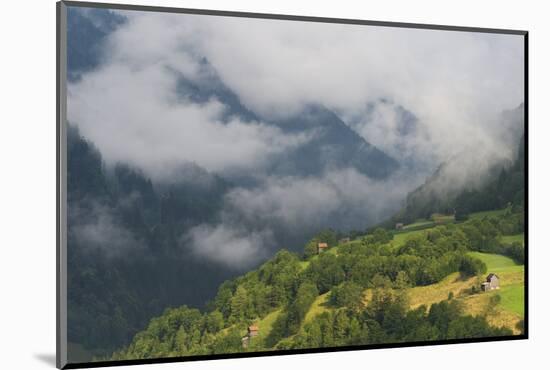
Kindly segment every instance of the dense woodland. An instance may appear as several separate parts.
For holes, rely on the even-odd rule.
[[[127,348],[114,354],[113,359],[143,358],[223,353],[256,350],[289,349],[434,340],[511,335],[510,329],[491,327],[483,317],[464,315],[460,302],[452,299],[428,307],[423,306],[410,311],[405,292],[407,288],[432,284],[458,270],[464,278],[486,273],[488,269],[482,261],[466,254],[471,251],[508,253],[522,263],[524,245],[501,243],[502,235],[523,233],[523,213],[510,206],[501,216],[470,220],[463,223],[442,225],[410,238],[401,246],[394,245],[392,232],[380,228],[362,238],[359,243],[346,243],[339,246],[337,254],[326,252],[319,255],[311,253],[311,245],[320,240],[332,240],[336,246],[335,232],[326,229],[305,246],[303,255],[283,250],[256,270],[221,285],[217,295],[204,312],[185,306],[168,310],[161,316],[151,321],[147,329],[139,333]],[[280,311],[269,332],[263,340],[245,349],[240,341],[248,326],[276,310]],[[325,292],[329,294],[330,311],[321,313],[308,322],[304,320],[315,299]]]

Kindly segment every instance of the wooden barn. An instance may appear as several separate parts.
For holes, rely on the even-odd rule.
[[[481,290],[484,291],[488,291],[496,289],[499,289],[500,287],[499,277],[495,274],[494,273],[490,273],[486,278],[486,279],[481,285]]]
[[[252,325],[248,327],[248,336],[249,338],[257,336],[259,332],[259,329],[257,325]]]
[[[249,345],[251,340],[251,338],[258,336],[259,332],[259,327],[256,325],[250,325],[247,331],[247,335],[242,338],[241,337],[242,347],[246,349]]]

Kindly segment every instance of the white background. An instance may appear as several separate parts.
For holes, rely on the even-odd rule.
[[[0,293],[2,297],[0,308],[1,369],[30,369],[53,368],[55,355],[55,23],[55,0],[13,0],[3,2],[0,26],[1,74],[0,167],[2,175],[0,197]],[[143,366],[138,369],[291,369],[391,368],[424,369],[490,369],[547,368],[550,325],[549,273],[550,248],[546,237],[549,188],[548,162],[550,131],[549,114],[550,24],[544,1],[402,0],[353,1],[343,0],[326,2],[299,0],[197,0],[193,1],[127,0],[136,4],[317,16],[530,30],[530,49],[529,113],[530,201],[530,277],[530,340],[520,341],[348,352],[170,364]]]

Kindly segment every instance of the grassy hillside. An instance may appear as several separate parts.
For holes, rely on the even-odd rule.
[[[454,297],[459,297],[463,291],[470,289],[474,285],[480,284],[480,278],[476,276],[467,278],[465,279],[460,276],[460,273],[456,272],[449,275],[441,281],[435,284],[411,288],[408,292],[409,301],[412,308],[416,308],[422,305],[430,306],[434,303],[437,303],[448,299],[450,293],[452,293]]]
[[[501,279],[501,290],[475,295],[470,294],[472,286],[480,286],[485,275],[463,278],[459,272],[454,272],[435,284],[409,288],[407,292],[410,308],[414,309],[423,305],[429,307],[433,304],[447,300],[450,294],[458,301],[462,303],[466,313],[485,317],[492,325],[509,327],[516,334],[520,333],[517,327],[518,322],[523,319],[524,311],[524,266],[505,256],[496,254],[476,252],[471,252],[467,254],[482,261],[487,265],[487,273],[497,273]],[[417,220],[416,222],[405,226],[399,231],[394,231],[393,240],[385,244],[396,248],[402,247],[409,239],[417,237],[424,237],[438,226],[435,222],[427,220]],[[311,322],[316,315],[334,310],[328,303],[329,297],[327,293],[318,297],[307,314],[305,322]],[[479,212],[470,215],[469,220],[479,220],[502,217],[505,213],[505,209],[491,211]],[[519,242],[524,245],[524,233],[501,236],[500,240],[504,243]],[[500,295],[500,301],[495,307],[491,307],[491,296]],[[365,305],[372,296],[372,290],[368,288],[365,292]],[[335,246],[329,251],[337,255],[339,246]],[[447,221],[451,221],[450,217]]]
[[[501,300],[497,306],[497,317],[499,313],[503,320],[508,319],[507,326],[514,327],[518,321],[523,319],[524,313],[524,291],[525,287],[524,280],[524,266],[518,264],[508,257],[495,255],[471,252],[477,257],[483,260],[488,265],[488,271],[496,273],[500,279],[500,290],[487,293],[488,296],[499,295]]]
[[[498,217],[502,215],[503,215],[506,210],[507,209],[500,209],[498,210],[485,211],[479,212],[471,213],[468,218],[469,219],[482,219],[486,217]]]
[[[524,266],[506,256],[495,254],[476,252],[471,252],[467,254],[486,263],[488,273],[497,273],[501,279],[501,290],[470,296],[472,286],[480,286],[485,275],[463,278],[459,272],[454,272],[435,284],[409,288],[407,292],[410,308],[414,309],[424,305],[428,307],[435,303],[441,302],[449,299],[449,294],[464,305],[465,312],[474,315],[481,315],[489,318],[489,322],[496,326],[504,326],[510,328],[516,334],[520,334],[516,326],[523,318],[524,312]],[[426,220],[418,220],[414,223],[404,226],[402,230],[394,231],[393,239],[385,244],[394,248],[399,248],[412,238],[425,236],[438,226],[434,221]],[[305,316],[304,324],[312,322],[317,315],[335,310],[329,303],[329,292],[318,296]],[[473,213],[468,219],[473,220],[481,220],[487,218],[504,216],[506,209]],[[501,236],[502,243],[524,242],[524,233],[510,235]],[[492,309],[491,315],[487,315],[490,304],[490,298],[497,294],[501,297],[496,309]],[[372,289],[365,289],[365,305],[372,296]],[[327,253],[337,255],[340,244],[331,248]],[[310,261],[302,261],[302,265],[304,269],[309,265]],[[360,238],[347,244],[356,245],[360,243]],[[310,260],[315,261],[319,257],[315,256]],[[446,222],[455,221],[447,217]]]
[[[504,309],[511,312],[515,313],[523,317],[524,315],[524,284],[516,284],[503,287],[499,293],[502,298],[501,304]]]
[[[524,239],[525,241],[524,234],[522,233],[519,234],[502,236],[501,240],[502,240],[503,243],[509,243],[518,242],[524,245]]]
[[[409,231],[401,232],[396,232],[391,243],[394,247],[399,247],[405,244],[406,241],[412,237],[425,235],[427,230],[430,230],[428,229],[424,229],[420,230]]]
[[[316,316],[329,311],[333,309],[328,302],[329,297],[329,293],[324,293],[326,294],[319,295],[312,304],[305,316],[303,323],[308,323],[312,321]]]
[[[275,322],[281,313],[281,308],[270,313],[263,318],[254,323],[259,328],[259,332],[258,336],[251,339],[250,348],[251,350],[256,349],[261,349],[266,347],[265,339],[268,337],[272,330],[274,322]],[[247,331],[242,329],[241,336],[245,336]]]
[[[516,263],[515,261],[508,257],[500,255],[476,252],[471,252],[468,254],[483,261],[487,266],[488,272],[491,272],[504,275],[505,274],[513,273],[518,272],[523,272],[524,266]]]
[[[414,222],[403,226],[403,230],[416,229],[414,228],[421,227],[430,226],[434,225],[434,221],[430,220],[423,219],[419,219]]]
[[[501,288],[491,292],[471,294],[471,287],[480,285],[483,276],[465,279],[461,278],[459,273],[453,273],[438,283],[422,287],[416,287],[409,290],[409,297],[412,308],[422,305],[429,305],[448,299],[450,291],[454,297],[464,304],[465,312],[474,315],[481,315],[486,317],[491,324],[498,326],[506,326],[518,334],[519,330],[515,326],[523,319],[524,311],[524,266],[516,263],[510,258],[500,255],[475,252],[469,252],[470,255],[483,261],[487,266],[487,273],[495,273],[499,276]],[[491,303],[491,297],[500,296],[499,302],[493,307]]]
[[[473,296],[465,292],[471,291],[472,286],[480,286],[484,276],[479,276],[464,278],[457,272],[451,274],[439,282],[426,286],[414,287],[408,290],[409,303],[411,308],[416,308],[422,305],[428,306],[448,299],[450,293],[460,301],[464,303],[465,312],[475,315],[486,315],[490,297],[498,294],[501,298],[497,308],[490,316],[489,321],[496,325],[505,326],[519,333],[516,324],[523,319],[524,311],[524,266],[517,263],[512,259],[502,255],[469,251],[468,255],[481,260],[486,264],[488,273],[496,273],[501,279],[501,290]],[[424,235],[436,226],[425,228],[421,230],[407,231],[407,225],[404,230],[395,234],[392,243],[395,247],[401,246],[412,237]],[[470,215],[469,220],[479,220],[489,217],[498,217],[504,215],[505,209],[492,211],[480,212]],[[524,242],[524,233],[501,236],[502,243]],[[431,221],[419,221],[409,226],[415,227],[428,225]]]

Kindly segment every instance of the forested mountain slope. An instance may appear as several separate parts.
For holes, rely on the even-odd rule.
[[[469,156],[458,156],[441,165],[432,176],[428,178],[422,186],[408,194],[404,208],[397,215],[391,219],[389,223],[402,222],[409,223],[421,218],[427,218],[434,213],[450,214],[455,212],[458,219],[463,218],[469,213],[502,208],[512,203],[517,207],[523,207],[524,202],[525,162],[525,155],[523,127],[523,104],[515,110],[507,113],[512,116],[513,129],[509,139],[511,145],[517,148],[513,161],[500,161],[476,176],[468,175],[463,168],[476,167],[475,162],[484,160]]]
[[[233,274],[197,258],[179,242],[180,235],[187,228],[214,218],[225,190],[230,186],[226,182],[199,169],[193,178],[205,177],[200,184],[189,182],[177,182],[158,189],[138,171],[123,165],[108,170],[102,161],[100,154],[91,143],[82,138],[75,127],[69,125],[68,140],[68,336],[70,343],[78,343],[93,353],[103,354],[123,345],[153,316],[160,314],[166,306],[186,303],[201,307],[215,292],[215,287]],[[181,284],[181,280],[193,279],[194,284]],[[194,280],[199,274],[203,278]]]
[[[379,229],[359,239],[338,241],[334,232],[324,231],[306,245],[304,254],[300,255],[283,250],[259,268],[221,285],[215,298],[204,311],[184,307],[167,309],[163,315],[151,321],[147,328],[135,336],[130,346],[113,354],[114,359],[147,358],[280,349],[329,347],[343,345],[389,343],[509,335],[520,332],[517,315],[499,314],[498,328],[490,324],[497,316],[487,316],[488,312],[500,312],[499,300],[479,291],[479,278],[490,271],[486,268],[495,266],[483,257],[486,252],[508,254],[522,265],[523,246],[517,243],[509,244],[503,236],[523,233],[522,212],[514,212],[511,207],[492,216],[478,217],[474,215],[466,222],[436,226],[425,230],[409,232],[406,238],[396,238],[401,234]],[[258,326],[260,335],[247,339],[246,333],[249,325]],[[321,240],[327,242],[330,248],[318,255],[314,249]],[[484,302],[471,307],[467,304],[474,302]],[[428,289],[424,294],[416,289]],[[477,255],[471,251],[484,252]]]

